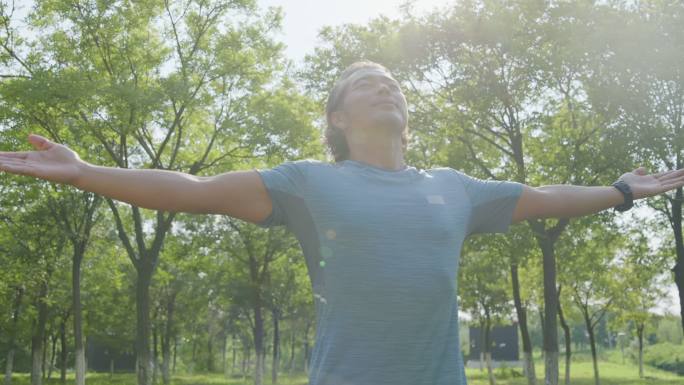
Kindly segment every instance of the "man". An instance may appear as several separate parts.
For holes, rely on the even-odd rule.
[[[170,171],[117,169],[88,164],[69,148],[32,134],[28,139],[38,151],[0,153],[0,170],[71,185],[144,208],[167,211],[228,215],[266,227],[285,224],[298,238],[305,257],[314,294],[317,318],[316,343],[311,358],[310,385],[443,385],[466,384],[459,344],[456,276],[462,243],[471,233],[506,232],[510,224],[530,218],[577,217],[617,206],[622,210],[631,207],[631,200],[652,196],[684,185],[684,169],[648,175],[642,167],[621,176],[617,185],[604,187],[556,185],[534,188],[515,182],[478,180],[451,168],[419,170],[404,163],[408,124],[407,102],[398,84],[385,67],[371,62],[358,62],[346,69],[332,90],[328,101],[326,141],[336,161],[332,163],[309,160],[290,161],[268,170],[236,171],[209,177],[199,177]]]

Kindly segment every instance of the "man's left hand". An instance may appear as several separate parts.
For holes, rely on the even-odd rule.
[[[630,172],[624,174],[619,178],[627,183],[631,188],[634,200],[647,197],[653,196],[679,187],[684,186],[684,168],[677,170],[672,170],[654,174],[647,174],[645,167],[640,167]]]

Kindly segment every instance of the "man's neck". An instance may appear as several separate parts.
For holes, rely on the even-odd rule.
[[[402,144],[400,136],[390,139],[386,137],[380,140],[372,140],[354,141],[349,143],[350,152],[349,159],[367,164],[390,171],[398,171],[407,167],[404,161]]]

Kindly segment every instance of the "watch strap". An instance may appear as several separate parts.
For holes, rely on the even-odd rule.
[[[633,195],[631,189],[627,183],[622,180],[618,180],[611,185],[619,190],[623,194],[624,198],[624,203],[621,204],[614,207],[616,211],[622,212],[626,211],[633,207]]]

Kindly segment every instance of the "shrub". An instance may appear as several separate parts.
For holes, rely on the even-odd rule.
[[[666,342],[646,347],[644,350],[644,362],[650,365],[658,368],[676,373],[680,375],[684,375],[684,345],[676,345]]]

